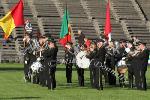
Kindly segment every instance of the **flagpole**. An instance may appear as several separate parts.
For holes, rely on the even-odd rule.
[[[25,31],[26,33],[25,28],[25,21],[24,19],[23,31],[23,37],[24,35],[23,39],[25,36]],[[25,48],[25,40],[23,43],[23,47]],[[22,2],[24,3],[23,0]]]
[[[68,15],[67,17],[68,13],[68,12],[67,8],[68,10],[67,5],[67,0],[65,0],[66,5],[65,3],[66,7],[66,14],[67,24],[68,26]],[[67,43],[68,41],[68,35],[67,37]],[[67,29],[68,29],[68,28],[67,27]],[[69,32],[69,31],[68,30],[68,32]]]
[[[23,28],[24,26],[23,31],[23,37],[24,35],[23,39],[25,36],[25,31],[26,33],[25,28],[25,23],[24,25]],[[23,46],[25,49],[25,41],[22,43],[24,43]]]

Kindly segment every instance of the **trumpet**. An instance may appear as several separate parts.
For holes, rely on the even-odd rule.
[[[132,57],[138,56],[140,52],[139,50],[134,50],[133,52],[129,52],[128,55]]]

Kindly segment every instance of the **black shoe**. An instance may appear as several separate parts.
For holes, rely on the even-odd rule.
[[[129,85],[129,88],[133,88],[133,85]]]
[[[53,91],[55,89],[53,88],[48,87],[48,91],[49,90]]]

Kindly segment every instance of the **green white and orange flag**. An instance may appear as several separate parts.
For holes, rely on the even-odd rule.
[[[23,1],[22,0],[18,0],[20,1],[7,13],[4,17],[0,19],[0,25],[2,28],[4,32],[5,33],[4,38],[7,39],[13,30],[14,28],[19,26],[24,25],[24,21],[23,8]]]
[[[60,35],[60,40],[59,41],[62,46],[65,46],[67,42],[71,42],[71,35],[72,31],[71,26],[69,23],[69,14],[67,8],[64,13],[64,14],[62,22],[61,30]]]

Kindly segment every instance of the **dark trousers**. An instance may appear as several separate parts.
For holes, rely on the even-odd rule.
[[[129,84],[129,88],[133,88],[134,76],[134,70],[131,65],[128,65],[128,76]]]
[[[38,73],[35,73],[33,77],[33,84],[38,84],[39,82],[39,80]]]
[[[29,65],[28,64],[24,64],[24,75],[26,80],[29,81]]]
[[[92,66],[89,67],[90,71],[90,82],[93,89],[94,87],[94,71],[92,67]]]
[[[44,67],[40,72],[39,75],[39,84],[43,86],[46,86],[46,71]]]
[[[146,71],[145,70],[139,69],[136,71],[135,78],[135,82],[137,89],[142,90],[147,90],[146,75],[145,77]]]
[[[44,72],[40,71],[39,74],[39,84],[42,85],[42,73]]]
[[[79,86],[84,86],[84,69],[82,68],[77,68],[78,78]]]
[[[52,89],[56,88],[56,81],[55,77],[56,67],[50,67],[47,72],[47,83],[48,89]]]
[[[109,85],[116,85],[116,76],[109,72],[108,73],[108,79]]]
[[[67,64],[66,65],[66,73],[67,83],[72,83],[72,68],[73,64],[69,63]]]
[[[94,70],[94,85],[96,89],[101,90],[99,89],[103,90],[102,79],[102,71],[100,67],[95,67]]]
[[[108,75],[107,73],[108,77],[108,81],[109,85],[116,85],[116,76],[112,74],[112,73],[108,71]],[[106,67],[112,70],[115,70],[115,66],[112,60],[113,59],[107,59],[106,62]]]
[[[95,88],[99,90],[99,89],[103,90],[102,79],[102,69],[101,69],[99,64],[100,64],[98,60],[92,60],[89,67],[90,69],[90,80],[92,88]]]
[[[39,73],[36,73],[33,78],[33,83],[35,84],[39,84]]]

